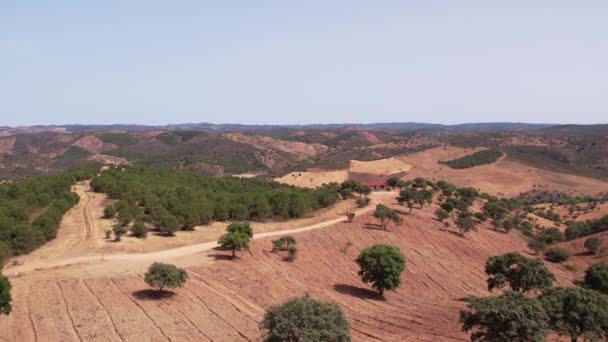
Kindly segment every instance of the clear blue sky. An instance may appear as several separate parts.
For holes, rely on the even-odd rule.
[[[608,122],[608,2],[571,0],[479,1],[355,1],[285,1],[153,1],[117,0],[87,1],[15,0],[0,2],[0,125],[87,123],[127,123],[160,124],[190,122],[292,124],[311,123],[409,121],[447,123],[501,121],[593,123]]]

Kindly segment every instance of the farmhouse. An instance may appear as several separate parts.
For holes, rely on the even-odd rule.
[[[383,175],[369,173],[349,172],[349,180],[353,180],[358,182],[371,188],[373,191],[388,190],[386,183],[387,179],[394,177],[401,179],[403,177],[408,173],[404,172],[401,172]]]

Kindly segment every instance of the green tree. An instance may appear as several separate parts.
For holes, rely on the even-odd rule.
[[[11,303],[12,299],[11,292],[11,284],[8,278],[1,274],[0,275],[0,314],[9,315],[12,310],[12,306]]]
[[[535,239],[531,239],[528,243],[528,247],[532,250],[538,255],[538,254],[546,249],[547,245],[544,241],[539,240]]]
[[[401,223],[401,219],[397,212],[382,204],[378,204],[373,214],[374,217],[380,220],[383,229],[385,229],[390,221],[392,221],[397,224]]]
[[[551,228],[546,228],[541,231],[536,238],[539,240],[544,242],[549,245],[552,244],[563,241],[564,239],[563,233],[557,228],[553,227]]]
[[[238,233],[236,232],[242,233],[248,235],[251,239],[253,236],[253,230],[249,222],[239,222],[237,223],[232,223],[228,225],[227,229],[227,233]]]
[[[115,241],[121,241],[122,236],[127,233],[127,229],[126,227],[119,224],[117,224],[113,226],[113,232],[115,237]]]
[[[114,217],[116,213],[116,207],[115,209],[114,205],[107,205],[104,209],[103,214],[104,212],[104,218],[108,218],[107,219]]]
[[[396,177],[392,176],[386,180],[386,185],[392,188],[398,187],[398,186],[400,183],[400,179]]]
[[[232,250],[232,257],[236,259],[236,250],[245,250],[249,248],[250,241],[253,236],[253,230],[248,222],[239,222],[228,225],[227,229],[227,233],[221,236],[218,242],[222,248],[228,249]]]
[[[486,297],[469,299],[468,311],[460,311],[460,321],[462,325],[462,330],[466,332],[473,331],[470,337],[471,341],[516,342],[543,342],[548,332],[548,316],[540,302],[536,299],[526,297],[516,292],[508,292],[499,297]]]
[[[601,292],[602,293],[608,295],[608,265],[602,263],[600,264],[595,264],[589,267],[586,271],[584,279],[584,287]]]
[[[555,280],[555,276],[546,268],[542,262],[536,259],[529,259],[515,252],[492,257],[487,260],[485,267],[485,272],[489,277],[487,281],[489,291],[508,286],[514,291],[524,293],[533,290],[542,290],[551,286]]]
[[[586,239],[584,243],[584,247],[591,253],[595,255],[598,255],[600,250],[601,250],[602,244],[602,240],[597,237],[591,237]]]
[[[142,220],[137,220],[130,228],[132,235],[138,238],[142,238],[144,239],[146,238],[149,231],[148,227],[145,224]]]
[[[161,219],[160,226],[158,227],[159,231],[171,236],[174,235],[177,230],[179,230],[180,224],[176,217],[172,215],[168,214]]]
[[[476,230],[476,222],[474,218],[469,212],[464,212],[466,213],[461,213],[458,217],[455,222],[458,227],[460,231],[460,235],[462,236],[466,233],[473,230]]]
[[[551,329],[557,332],[561,335],[568,335],[575,342],[581,337],[594,341],[605,338],[608,330],[608,297],[597,292],[579,287],[557,287],[546,290],[540,298],[540,300],[549,317],[549,325]]]
[[[350,333],[349,324],[342,310],[338,304],[333,302],[324,302],[316,300],[307,295],[302,297],[291,299],[282,304],[270,306],[267,310],[260,326],[267,331],[266,341],[270,342],[291,341],[317,341],[350,342]]]
[[[442,222],[449,217],[449,213],[445,210],[440,208],[441,209],[438,209],[434,212],[436,217],[439,222]]]
[[[376,244],[377,245],[364,249],[358,257],[356,261],[360,268],[358,273],[366,283],[372,283],[372,287],[378,291],[382,297],[385,290],[396,290],[401,284],[401,274],[405,269],[406,261],[405,257],[397,247],[383,244]]]
[[[181,288],[188,278],[187,272],[183,269],[171,264],[154,262],[149,268],[145,275],[145,281],[149,286],[157,288],[161,293],[166,287],[171,288]]]
[[[441,208],[448,212],[449,213],[453,211],[454,209],[454,205],[452,201],[445,201],[445,202],[441,204]]]
[[[544,255],[547,260],[554,263],[560,263],[566,261],[570,257],[570,253],[567,251],[563,249],[556,247],[552,247],[550,248],[549,248],[544,251]]]

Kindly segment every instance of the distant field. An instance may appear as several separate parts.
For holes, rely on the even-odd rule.
[[[508,155],[508,159],[523,163],[532,166],[557,172],[584,176],[598,179],[608,181],[608,170],[596,168],[591,168],[584,165],[569,162],[566,158],[555,151],[546,147],[536,146],[513,146],[502,148]]]

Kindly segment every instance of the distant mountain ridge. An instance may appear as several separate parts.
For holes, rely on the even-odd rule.
[[[152,131],[185,130],[212,132],[242,132],[246,131],[260,133],[276,132],[283,133],[288,130],[322,130],[345,129],[402,131],[513,131],[534,130],[560,126],[556,124],[542,124],[511,122],[477,123],[468,123],[448,125],[412,122],[387,122],[385,123],[368,123],[364,124],[354,123],[320,124],[288,125],[228,124],[198,123],[189,123],[161,125],[120,124],[96,125],[77,124],[59,125],[41,125],[14,127],[0,127],[0,136],[28,133],[37,133],[46,131],[57,132],[63,131],[73,133],[113,131]]]

